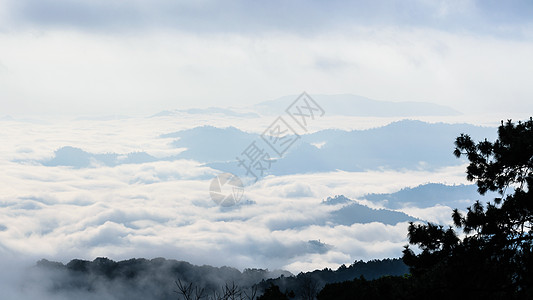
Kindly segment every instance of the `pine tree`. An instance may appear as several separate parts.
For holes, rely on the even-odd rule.
[[[469,135],[461,134],[455,141],[455,156],[467,158],[470,162],[467,168],[467,179],[476,183],[480,194],[484,194],[488,191],[498,192],[500,196],[484,205],[478,201],[463,214],[456,208],[451,216],[458,231],[433,224],[410,224],[408,236],[410,244],[417,245],[422,252],[415,254],[407,245],[404,251],[404,262],[409,266],[414,278],[419,281],[420,293],[437,293],[444,298],[455,296],[480,298],[485,296],[492,299],[533,298],[533,250],[532,246],[533,234],[532,230],[533,218],[533,169],[533,118],[523,122],[514,123],[510,120],[502,123],[498,130],[498,138],[493,142],[486,140],[475,143]],[[462,240],[457,233],[463,234]]]

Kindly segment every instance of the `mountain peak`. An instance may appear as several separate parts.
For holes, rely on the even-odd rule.
[[[325,111],[329,115],[360,116],[363,117],[404,117],[427,116],[450,116],[462,114],[456,110],[447,106],[428,102],[423,102],[405,101],[399,102],[376,100],[357,95],[349,94],[343,94],[329,95],[317,94],[311,96]],[[259,103],[253,106],[255,110],[263,114],[278,114],[283,112],[297,97],[296,95],[290,95]]]

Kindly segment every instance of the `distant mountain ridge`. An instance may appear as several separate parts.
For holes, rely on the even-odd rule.
[[[145,152],[133,152],[123,155],[115,153],[108,153],[96,154],[87,152],[79,148],[69,146],[65,146],[55,151],[52,159],[40,161],[45,166],[67,166],[77,168],[87,168],[94,164],[98,164],[108,166],[115,166],[123,164],[138,164],[157,161],[159,160]],[[165,160],[172,160],[172,158],[168,158]]]
[[[348,94],[329,95],[315,94],[309,95],[323,108],[327,115],[359,116],[362,117],[403,117],[426,116],[450,116],[462,114],[456,110],[447,106],[425,102],[411,102],[413,101],[403,102],[380,101],[356,95]],[[299,95],[291,95],[272,100],[262,102],[251,107],[262,114],[282,114],[285,110]]]
[[[441,167],[461,164],[463,161],[454,157],[453,152],[455,138],[462,133],[468,133],[474,138],[486,137],[490,139],[496,136],[493,128],[462,124],[427,123],[422,121],[402,120],[381,127],[364,130],[347,131],[330,129],[304,135],[290,148],[286,155],[272,163],[272,167],[264,175],[285,175],[302,173],[325,172],[340,170],[349,171],[361,171],[377,169],[388,169],[399,170],[403,169],[430,170]],[[222,128],[204,126],[162,135],[161,138],[174,138],[171,144],[178,148],[188,148],[178,156],[199,161],[214,169],[233,173],[239,176],[247,172],[237,164],[237,157],[253,142],[266,151],[269,151],[269,146],[256,134],[244,132],[234,127]]]
[[[342,170],[351,172],[381,169],[400,170],[432,170],[436,168],[461,164],[463,160],[453,157],[454,139],[462,133],[468,133],[474,138],[486,137],[490,140],[495,137],[494,128],[462,124],[427,123],[422,121],[402,120],[380,127],[364,130],[355,130],[351,131],[328,129],[309,134],[301,135],[299,140],[290,147],[283,157],[275,159],[270,168],[262,175],[285,175],[306,173],[327,172]],[[178,154],[161,158],[154,157],[145,152],[137,152],[124,154],[110,153],[91,153],[72,146],[65,146],[56,150],[52,158],[38,161],[45,166],[68,166],[76,168],[84,168],[101,165],[113,167],[123,164],[137,164],[185,159],[193,160],[220,171],[231,172],[238,176],[245,175],[246,170],[238,164],[237,159],[252,142],[265,151],[271,151],[271,157],[277,158],[259,134],[245,132],[234,127],[221,128],[210,126],[202,126],[160,135],[159,138],[168,139],[171,146],[185,150]]]
[[[321,203],[324,205],[335,205],[340,203],[345,204],[343,207],[330,213],[327,222],[337,225],[344,225],[349,226],[356,223],[367,223],[378,222],[389,225],[395,225],[400,222],[412,222],[421,221],[421,220],[408,215],[402,212],[386,209],[375,209],[359,204],[354,201],[349,199],[342,195],[339,195],[332,198],[331,197]]]
[[[187,109],[165,110],[151,116],[149,118],[162,117],[175,116],[180,115],[185,113],[188,114],[214,115],[219,115],[231,117],[250,118],[256,118],[261,117],[257,113],[251,112],[242,112],[235,109],[228,108],[214,107],[210,107],[208,108],[193,108]]]
[[[426,102],[405,101],[399,102],[376,100],[361,96],[350,94],[336,94],[332,95],[316,94],[310,94],[311,98],[315,100],[324,110],[327,115],[335,115],[361,117],[407,117],[430,116],[453,116],[460,115],[460,112],[448,106]],[[149,117],[162,117],[177,116],[185,114],[221,115],[222,116],[244,118],[255,118],[267,115],[279,115],[284,114],[288,106],[297,99],[299,95],[288,95],[273,100],[263,101],[247,107],[239,108],[231,108],[217,107],[164,110]]]
[[[369,194],[364,195],[363,198],[373,202],[379,203],[390,209],[397,209],[407,207],[418,207],[420,208],[431,207],[437,204],[446,205],[455,208],[463,209],[478,200],[482,202],[486,202],[493,199],[498,194],[490,191],[484,195],[480,195],[477,191],[477,185],[447,185],[440,183],[430,183],[411,188],[405,188],[393,193]]]

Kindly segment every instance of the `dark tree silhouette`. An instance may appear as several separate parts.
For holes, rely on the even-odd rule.
[[[179,295],[180,295],[186,300],[199,300],[205,297],[204,292],[205,290],[193,285],[193,283],[188,283],[190,284],[183,283],[178,278],[178,281],[175,281],[176,286],[178,287],[178,291],[174,291]]]
[[[255,285],[251,287],[249,291],[243,291],[244,295],[245,295],[247,300],[256,300],[257,296],[257,285]]]
[[[272,285],[266,289],[263,294],[257,299],[260,300],[289,300],[289,299],[286,294],[282,293],[280,290],[279,286],[275,285]]]
[[[219,299],[218,297],[217,300],[243,300],[245,299],[241,288],[233,282],[232,283],[231,285],[227,284],[222,288],[222,295]]]
[[[373,300],[390,299],[398,300],[405,299],[426,299],[429,297],[414,297],[412,293],[413,289],[409,286],[410,282],[406,277],[396,276],[386,276],[369,281],[362,276],[349,281],[347,281],[340,283],[331,283],[326,285],[318,294],[317,300],[364,300],[369,299]]]
[[[438,294],[444,298],[456,296],[477,298],[486,297],[493,299],[515,299],[533,298],[532,254],[533,188],[533,118],[527,121],[514,123],[510,120],[502,123],[498,130],[498,137],[495,142],[486,141],[474,142],[470,136],[462,133],[455,141],[455,156],[467,158],[470,163],[467,168],[467,179],[476,183],[480,194],[495,190],[501,196],[484,205],[478,201],[467,209],[466,215],[455,209],[452,216],[455,225],[463,236],[462,240],[454,229],[431,224],[420,225],[410,223],[408,236],[410,244],[417,245],[422,252],[415,254],[407,245],[404,251],[404,261],[409,267],[415,279],[419,281],[418,291],[427,297],[428,293]]]
[[[316,279],[311,276],[311,274],[306,274],[301,276],[300,291],[301,298],[304,300],[314,300],[319,291],[319,284]],[[346,269],[346,266],[343,267]]]

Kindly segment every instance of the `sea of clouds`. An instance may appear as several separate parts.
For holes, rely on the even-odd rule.
[[[333,172],[267,177],[246,187],[239,205],[221,208],[209,198],[209,187],[212,177],[221,172],[189,160],[154,161],[145,163],[121,164],[111,167],[95,162],[85,169],[65,166],[45,166],[42,162],[53,157],[56,150],[65,146],[77,147],[92,153],[127,153],[144,152],[156,158],[172,157],[184,150],[173,148],[169,140],[160,138],[161,134],[208,124],[222,127],[232,125],[251,132],[261,131],[270,119],[249,122],[219,117],[209,118],[184,114],[166,118],[111,118],[104,120],[2,120],[2,144],[0,148],[0,191],[0,251],[13,257],[44,258],[66,262],[73,258],[92,259],[102,256],[117,260],[135,257],[165,257],[189,261],[196,264],[227,265],[239,268],[252,267],[289,270],[294,273],[320,268],[337,266],[360,259],[399,257],[406,242],[407,222],[389,225],[377,222],[347,226],[328,223],[316,226],[316,220],[323,219],[329,210],[320,203],[329,197],[341,195],[378,209],[379,204],[360,199],[366,193],[391,192],[429,182],[452,184],[465,183],[464,166],[443,168],[436,171],[398,171],[380,170],[364,172]],[[403,212],[421,219],[444,223],[449,221],[450,208],[438,205],[430,208],[404,208]]]

